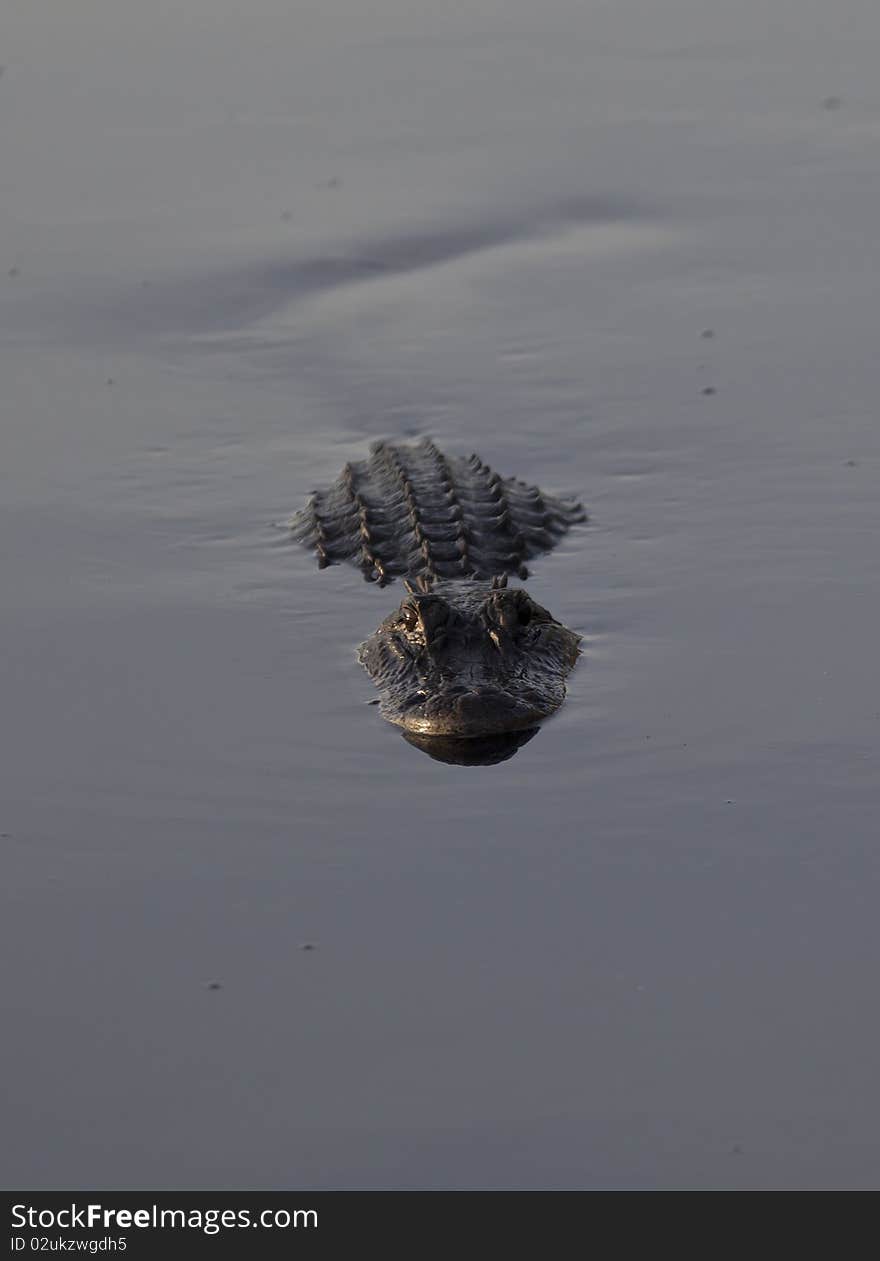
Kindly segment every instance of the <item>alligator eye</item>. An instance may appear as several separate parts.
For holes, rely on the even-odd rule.
[[[530,623],[540,611],[539,607],[522,591],[507,592],[502,590],[494,593],[486,603],[482,615],[485,622],[491,627],[496,626],[509,633],[513,633]]]
[[[400,620],[402,628],[408,633],[412,633],[419,627],[419,618],[417,610],[413,605],[406,605],[401,608],[401,616]]]

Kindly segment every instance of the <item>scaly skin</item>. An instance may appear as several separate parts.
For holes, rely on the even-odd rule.
[[[474,454],[467,459],[444,456],[430,440],[409,446],[376,442],[367,461],[348,464],[330,488],[312,494],[306,507],[291,519],[292,536],[315,550],[320,567],[346,561],[360,567],[366,579],[385,585],[397,576],[416,578],[492,578],[503,573],[527,578],[526,561],[553,548],[571,525],[586,519],[582,506],[547,494],[514,478],[503,479]]]

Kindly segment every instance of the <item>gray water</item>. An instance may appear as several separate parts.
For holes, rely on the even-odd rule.
[[[0,92],[0,438],[4,1109],[0,1180],[7,1186],[99,1188],[875,1188],[880,1182],[877,690],[880,253],[880,12],[871,0],[708,3],[703,0],[476,0],[455,9],[414,0],[180,0],[167,4],[48,0],[4,14]],[[339,566],[320,574],[278,525],[374,438],[417,434],[586,503],[592,521],[534,567],[531,592],[586,640],[565,708],[508,763],[471,769],[432,762],[379,719],[353,651],[398,599]]]

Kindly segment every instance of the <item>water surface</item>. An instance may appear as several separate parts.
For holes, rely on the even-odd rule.
[[[0,283],[2,602],[3,1063],[8,1090],[0,1177],[7,1186],[329,1188],[876,1187],[880,1173],[877,878],[878,389],[880,122],[875,5],[807,3],[475,3],[455,12],[391,0],[238,6],[204,0],[151,8],[55,0],[5,21]],[[593,520],[533,568],[532,594],[585,636],[586,651],[561,714],[504,764],[466,769],[430,760],[378,719],[353,651],[398,599],[340,567],[319,573],[277,524],[375,438],[429,434],[454,454],[476,450],[502,472],[583,497]]]

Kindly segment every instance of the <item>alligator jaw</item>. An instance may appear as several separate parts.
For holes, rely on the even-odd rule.
[[[465,690],[461,684],[439,685],[437,691],[402,711],[392,698],[380,701],[380,713],[388,720],[417,735],[436,737],[478,738],[505,733],[511,733],[533,728],[557,709],[562,702],[564,693],[557,698],[543,697],[533,691],[528,699],[519,695],[499,682],[482,684],[474,681]]]

